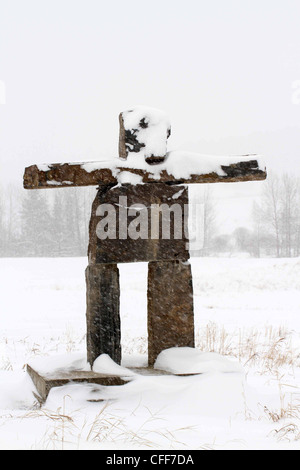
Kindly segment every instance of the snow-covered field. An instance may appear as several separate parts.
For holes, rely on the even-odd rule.
[[[300,448],[300,259],[192,259],[194,280],[197,347],[202,351],[216,353],[214,363],[207,362],[204,375],[189,377],[138,377],[123,387],[105,387],[90,385],[70,385],[52,390],[45,405],[40,409],[33,395],[34,387],[24,370],[24,364],[37,360],[56,362],[84,359],[85,353],[85,288],[84,271],[87,259],[0,259],[1,328],[0,333],[0,448],[52,449],[73,448],[126,449],[142,448],[163,449],[288,449]],[[120,265],[122,292],[121,305],[124,366],[145,364],[147,348],[146,313],[147,264]],[[233,372],[226,373],[224,357],[234,363]],[[238,362],[244,368],[239,373]]]

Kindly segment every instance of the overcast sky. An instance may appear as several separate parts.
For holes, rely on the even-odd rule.
[[[292,103],[293,83],[300,79],[300,2],[296,0],[139,0],[0,0],[0,79],[6,84],[6,105],[0,105],[0,163],[1,179],[12,178],[12,169],[19,177],[24,166],[32,163],[85,160],[108,157],[117,154],[119,112],[136,104],[147,105],[165,110],[171,118],[173,134],[170,143],[171,148],[202,139],[215,139],[245,135],[255,131],[272,131],[300,125],[300,107]]]

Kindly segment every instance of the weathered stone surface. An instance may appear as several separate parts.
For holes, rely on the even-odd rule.
[[[25,189],[42,189],[87,186],[97,186],[114,185],[118,184],[118,179],[115,172],[127,172],[140,177],[142,183],[152,183],[156,184],[159,182],[177,184],[189,184],[224,183],[265,180],[267,175],[266,172],[261,169],[257,160],[253,159],[246,162],[242,162],[219,167],[224,171],[224,175],[220,175],[216,173],[209,173],[193,174],[188,178],[177,178],[169,174],[166,170],[162,170],[158,180],[154,178],[153,173],[144,169],[130,168],[123,167],[120,159],[120,165],[114,168],[101,168],[87,171],[85,164],[80,163],[76,164],[65,163],[63,164],[49,164],[46,169],[40,169],[37,165],[33,165],[25,169],[23,185]]]
[[[166,184],[158,183],[157,184],[135,185],[126,185],[110,188],[100,188],[92,207],[92,214],[90,224],[89,264],[109,263],[142,262],[160,260],[185,260],[189,259],[188,242],[188,189],[183,186],[171,186]],[[97,215],[98,207],[109,203],[115,211],[116,217],[116,224],[115,239],[99,239],[99,223],[105,220],[107,213],[103,213],[104,217]],[[148,225],[147,234],[143,231],[141,236],[148,239],[133,239],[129,236],[138,236],[141,227],[134,228],[133,224],[137,222],[140,213],[142,215],[140,220],[143,226]],[[137,207],[141,210],[126,218],[126,213],[131,206]],[[124,213],[125,233],[119,219]],[[166,237],[170,235],[170,239],[162,239],[162,228]],[[158,225],[157,220],[159,224],[159,232],[155,233],[155,229]],[[163,212],[158,212],[160,206]],[[127,234],[127,239],[121,239]],[[158,239],[154,239],[157,235]]]
[[[119,118],[120,131],[119,136],[119,158],[126,160],[128,155],[128,153],[126,147],[126,137],[123,118],[122,113],[120,113]]]
[[[45,375],[41,374],[29,365],[27,365],[27,371],[31,378],[43,402],[47,399],[49,393],[52,388],[66,385],[71,382],[78,383],[92,383],[105,386],[123,385],[132,379],[108,374],[100,374],[89,371],[55,371],[54,373]]]
[[[193,291],[191,267],[188,262],[174,261],[167,261],[165,262],[153,262],[149,263],[148,272],[148,362],[149,366],[153,366],[159,353],[163,350],[173,347],[194,347],[194,323],[193,300]]]
[[[167,140],[171,134],[171,127],[165,115],[160,111],[147,108],[140,109],[139,107],[121,113],[119,117],[120,124],[119,153],[120,158],[126,159],[129,153],[139,153],[151,165],[162,163],[165,159],[167,152]],[[148,143],[155,141],[155,148]],[[126,118],[129,116],[130,126]]]
[[[108,354],[116,363],[120,364],[121,360],[121,352],[120,307],[119,271],[117,265],[110,264],[100,265],[88,266],[86,270],[87,300],[87,342],[88,362],[92,365],[98,356],[102,354]]]

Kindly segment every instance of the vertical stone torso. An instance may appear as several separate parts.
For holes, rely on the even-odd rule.
[[[164,260],[189,260],[188,239],[188,189],[183,186],[172,186],[162,183],[150,183],[141,185],[123,185],[119,187],[100,189],[93,204],[90,228],[89,264],[145,262]],[[105,229],[109,232],[105,235]]]

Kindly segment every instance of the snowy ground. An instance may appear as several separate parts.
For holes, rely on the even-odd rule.
[[[61,361],[61,356],[70,363],[85,356],[85,290],[84,271],[87,259],[0,259],[1,328],[0,333],[0,448],[52,449],[73,448],[126,449],[140,448],[167,449],[298,449],[300,441],[300,260],[258,260],[233,258],[229,259],[192,259],[194,279],[197,347],[203,351],[216,351],[216,367],[207,366],[205,374],[193,377],[137,378],[123,387],[104,387],[89,385],[70,385],[52,390],[44,406],[39,408],[32,393],[34,387],[24,371],[24,364],[39,359]],[[145,364],[147,348],[146,327],[146,264],[121,265],[122,297],[121,301],[124,366]],[[243,366],[244,372],[222,373],[224,357]]]

